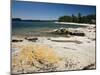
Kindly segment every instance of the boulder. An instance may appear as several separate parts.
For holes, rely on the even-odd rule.
[[[68,34],[68,29],[64,28],[59,28],[61,29],[57,29],[53,30],[53,33],[60,34]]]
[[[60,34],[70,35],[79,36],[85,36],[85,33],[80,30],[69,28],[62,28],[58,29],[53,30],[52,34],[53,33]]]

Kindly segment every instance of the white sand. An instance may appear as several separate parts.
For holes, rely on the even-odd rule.
[[[91,24],[79,23],[67,22],[53,22],[59,24],[63,24],[67,25],[65,24],[69,25],[67,24],[74,25],[79,25],[86,26],[90,25],[94,25],[96,24]]]

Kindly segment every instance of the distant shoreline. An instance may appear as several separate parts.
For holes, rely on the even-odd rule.
[[[96,24],[89,24],[83,23],[79,23],[67,22],[53,22],[59,24],[63,24],[67,25],[65,24],[76,25],[86,26],[93,25],[94,26]]]

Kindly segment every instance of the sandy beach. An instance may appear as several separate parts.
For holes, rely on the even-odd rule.
[[[59,24],[63,24],[67,25],[65,24],[69,25],[67,24],[72,25],[77,25],[86,26],[90,26],[88,25],[94,26],[96,24],[91,24],[79,23],[67,22],[53,22]]]
[[[92,25],[85,28],[77,28],[77,30],[80,30],[84,32],[85,34],[85,36],[77,36],[61,37],[33,37],[35,36],[29,37],[22,37],[12,36],[12,69],[12,73],[16,74],[25,73],[42,72],[60,71],[69,70],[80,70],[91,69],[95,69],[95,40],[96,42],[95,33],[95,27],[96,26]]]

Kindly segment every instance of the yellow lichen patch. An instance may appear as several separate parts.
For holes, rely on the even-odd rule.
[[[18,55],[19,58],[23,60],[27,58],[29,60],[33,60],[33,58],[37,59],[38,60],[43,60],[47,61],[51,63],[54,63],[59,61],[59,57],[54,53],[56,52],[52,52],[54,51],[50,48],[46,46],[42,45],[22,45],[24,46],[20,47],[20,51],[21,50]]]
[[[59,57],[54,53],[56,52],[52,52],[54,51],[50,48],[46,46],[41,46],[37,48],[38,49],[34,51],[34,57],[37,59],[46,61],[52,63],[57,63],[59,61]]]
[[[49,46],[43,45],[36,45],[32,44],[34,45],[28,44],[24,45],[23,44],[21,48],[21,44],[20,46],[18,46],[20,50],[16,55],[12,57],[12,66],[13,70],[15,67],[15,69],[19,67],[18,66],[22,68],[25,67],[30,66],[30,68],[33,67],[43,68],[44,65],[45,67],[47,63],[47,65],[54,64],[58,65],[56,64],[60,61],[60,57],[56,55],[56,53],[52,50],[54,49],[47,47]],[[27,69],[26,67],[25,69]]]

